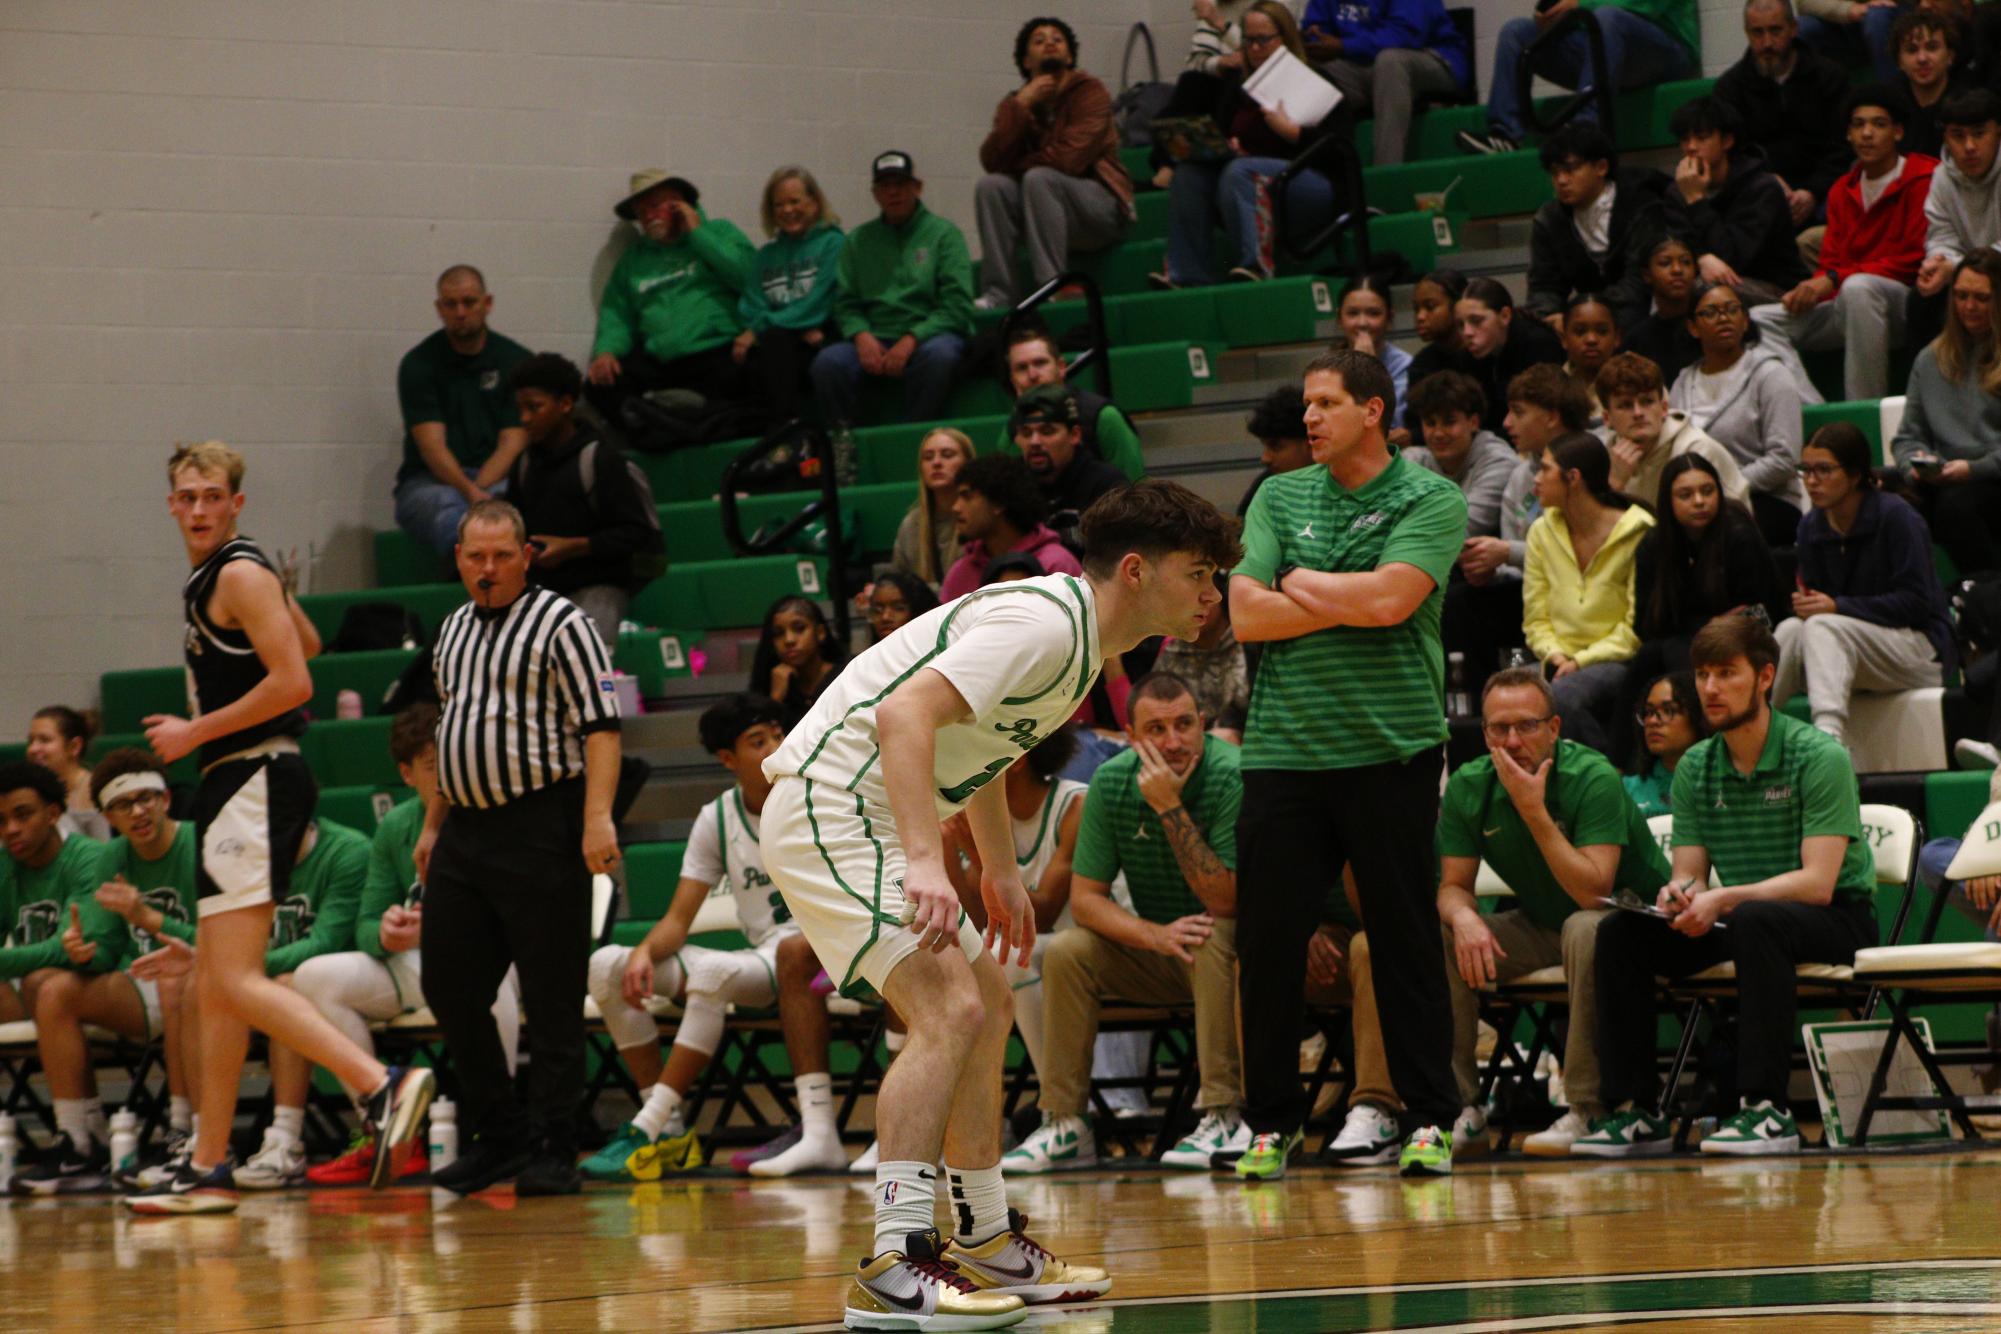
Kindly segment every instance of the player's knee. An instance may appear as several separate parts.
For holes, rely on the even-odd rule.
[[[776,951],[776,973],[781,990],[808,987],[821,969],[816,954],[803,935],[793,934],[781,940]]]
[[[613,945],[600,948],[591,954],[587,972],[589,992],[602,1009],[612,1002],[621,1000],[623,972],[630,954],[630,947]]]
[[[82,975],[64,970],[51,970],[47,975],[39,978],[38,984],[33,991],[31,1012],[38,1024],[67,1019],[74,1015],[85,981]]]

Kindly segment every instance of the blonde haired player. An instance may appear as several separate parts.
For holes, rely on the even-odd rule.
[[[1212,576],[1238,559],[1234,523],[1183,486],[1149,479],[1101,496],[1082,519],[1084,577],[1057,575],[989,586],[917,618],[849,664],[763,769],[774,781],[762,819],[765,866],[830,976],[846,990],[866,981],[910,1021],[909,1043],[885,1077],[879,1098],[874,1243],[847,1290],[845,1324],[853,1329],[972,1330],[1006,1327],[1026,1318],[1026,1304],[1094,1299],[1111,1287],[1105,1270],[1070,1265],[1027,1237],[1025,1217],[1008,1208],[999,1165],[1003,1058],[1012,1023],[1011,991],[996,954],[1026,965],[1036,936],[1032,907],[1018,871],[1001,774],[1074,714],[1108,658],[1155,634],[1192,638],[1219,597]],[[947,873],[940,822],[963,808],[985,869],[980,892],[989,919],[984,942],[969,924]],[[935,1186],[942,1151],[955,1226],[948,1244],[934,1226]]]

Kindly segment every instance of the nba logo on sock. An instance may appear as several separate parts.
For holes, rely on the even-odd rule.
[[[895,1181],[884,1182],[883,1195],[881,1202],[882,1206],[889,1206],[894,1204],[897,1196],[899,1183]]]

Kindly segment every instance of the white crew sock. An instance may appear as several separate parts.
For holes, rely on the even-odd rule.
[[[874,1194],[875,1218],[874,1255],[890,1251],[905,1252],[908,1234],[933,1227],[935,1223],[935,1189],[937,1170],[936,1165],[913,1161],[881,1161],[876,1168]]]
[[[305,1111],[303,1107],[289,1107],[281,1105],[275,1108],[270,1132],[282,1137],[290,1143],[297,1144],[302,1142]]]
[[[656,1142],[663,1137],[675,1138],[684,1133],[682,1114],[682,1095],[664,1083],[657,1083],[652,1089],[644,1106],[634,1118],[633,1123]]]
[[[90,1125],[90,1111],[94,1100],[89,1098],[77,1099],[55,1099],[53,1103],[55,1117],[58,1129],[67,1135],[78,1152],[87,1154],[91,1149],[93,1137]]]
[[[170,1128],[176,1131],[191,1132],[193,1113],[191,1099],[184,1096],[172,1096],[170,1100]]]
[[[985,1169],[964,1169],[948,1167],[949,1202],[954,1219],[955,1237],[960,1243],[970,1246],[981,1245],[1009,1228],[1009,1212],[1001,1167],[997,1164]]]
[[[838,1139],[829,1072],[798,1075],[795,1079],[795,1092],[805,1139],[823,1138]]]

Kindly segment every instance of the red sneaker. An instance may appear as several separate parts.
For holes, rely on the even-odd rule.
[[[348,1150],[334,1159],[309,1167],[305,1176],[310,1183],[321,1185],[360,1185],[370,1182],[375,1155],[375,1139],[358,1131],[350,1142]],[[426,1147],[420,1144],[413,1148],[399,1175],[399,1180],[425,1175],[430,1171]]]

